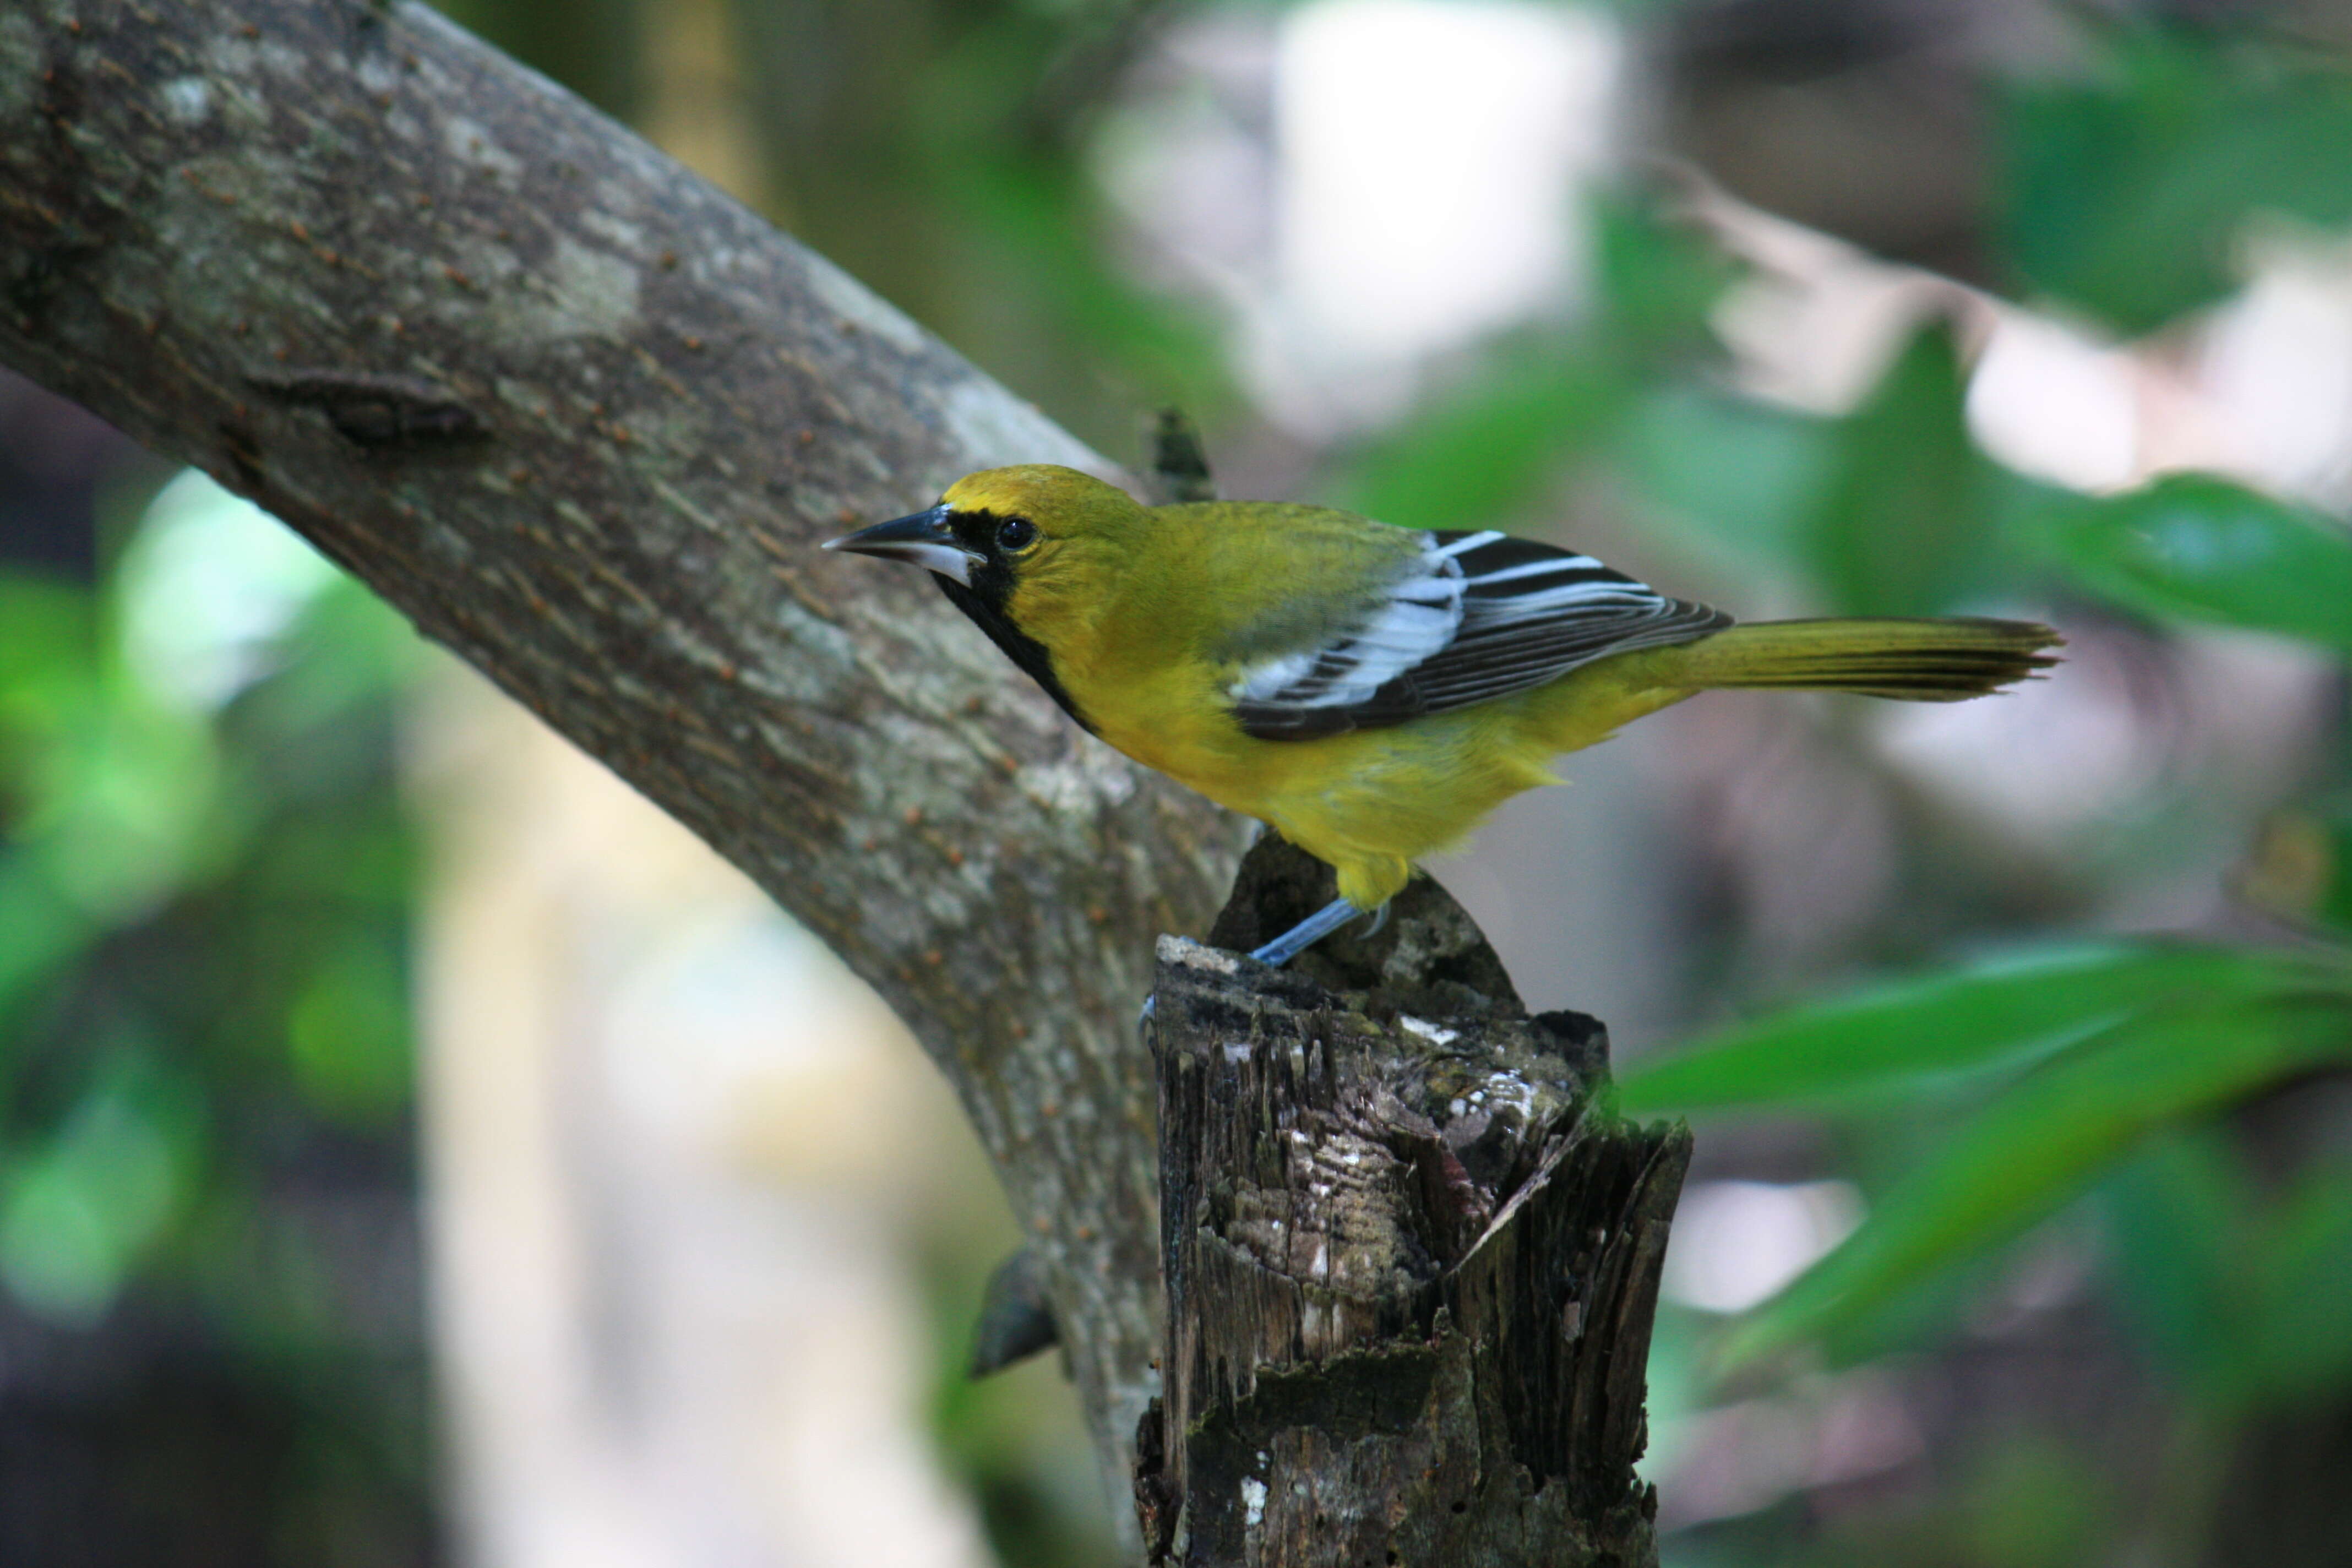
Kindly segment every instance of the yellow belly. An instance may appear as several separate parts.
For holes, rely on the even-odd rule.
[[[1639,654],[1600,662],[1514,697],[1384,728],[1296,742],[1255,740],[1241,731],[1213,686],[1170,687],[1126,708],[1127,722],[1103,724],[1103,737],[1124,752],[1238,812],[1256,817],[1336,869],[1340,895],[1368,910],[1384,903],[1409,881],[1413,862],[1457,845],[1504,801],[1528,789],[1557,781],[1547,767],[1550,757],[1604,740],[1624,722],[1689,695],[1687,690],[1658,689],[1639,678],[1648,672]]]

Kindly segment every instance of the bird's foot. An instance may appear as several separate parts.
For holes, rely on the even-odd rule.
[[[1254,950],[1249,956],[1268,965],[1282,966],[1310,946],[1367,911],[1343,897],[1333,900],[1276,938]],[[1156,1016],[1156,993],[1147,997],[1139,1012],[1136,1028],[1149,1046]],[[1369,937],[1385,928],[1391,907],[1386,901],[1371,911],[1362,936]]]

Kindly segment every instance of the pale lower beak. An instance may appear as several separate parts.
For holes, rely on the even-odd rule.
[[[911,562],[969,587],[973,555],[957,541],[948,522],[949,508],[943,503],[927,510],[874,525],[823,544],[824,550],[840,550]]]

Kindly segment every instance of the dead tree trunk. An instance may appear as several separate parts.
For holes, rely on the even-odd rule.
[[[1333,938],[1282,972],[1234,956],[1330,899],[1330,870],[1270,837],[1251,855],[1209,946],[1162,938],[1158,984],[1162,1239],[1169,1325],[1161,1405],[1147,1415],[1139,1441],[1138,1508],[1154,1560],[1289,1568],[1528,1563],[1562,1568],[1654,1563],[1654,1494],[1632,1470],[1645,1444],[1645,1363],[1669,1222],[1689,1152],[1686,1130],[1626,1125],[1604,1108],[1608,1043],[1601,1025],[1575,1013],[1528,1016],[1494,952],[1459,907],[1430,880],[1416,880],[1377,935]]]

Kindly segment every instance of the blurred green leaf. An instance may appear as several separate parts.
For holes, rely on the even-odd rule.
[[[1591,204],[1596,309],[1579,331],[1532,330],[1486,346],[1474,376],[1439,395],[1354,461],[1334,497],[1337,503],[1404,527],[1482,528],[1532,501],[1567,465],[1603,443],[1632,413],[1663,365],[1715,352],[1706,316],[1732,273],[1720,253],[1692,231],[1663,217],[1654,201],[1605,195]],[[1685,405],[1667,405],[1629,445],[1650,476],[1670,486],[1682,473]],[[1780,433],[1771,416],[1718,402],[1703,409],[1749,432],[1769,426],[1765,441]],[[1720,452],[1702,444],[1696,456],[1720,472]]]
[[[380,944],[358,940],[348,942],[321,963],[294,1000],[287,1022],[289,1058],[297,1082],[312,1104],[331,1117],[365,1123],[380,1121],[396,1113],[407,1102],[412,1068],[404,978],[394,959]]]
[[[12,1172],[0,1205],[0,1278],[27,1308],[64,1323],[88,1323],[105,1312],[142,1252],[154,1241],[188,1189],[197,1124],[194,1094],[140,1053],[119,1049],[51,1139]]]
[[[1593,291],[1599,300],[1601,329],[1626,350],[1649,353],[1715,352],[1709,315],[1736,274],[1721,249],[1691,226],[1670,219],[1655,200],[1638,195],[1606,194],[1588,204],[1593,261]]]
[[[2352,1173],[2340,1159],[2322,1162],[2305,1173],[2269,1219],[2248,1276],[2250,1310],[2237,1386],[2227,1391],[2243,1402],[2314,1403],[2352,1387]]]
[[[2134,1014],[2179,999],[2250,1004],[2315,988],[2352,994],[2352,965],[2287,953],[2158,942],[2032,948],[1968,967],[1874,985],[1732,1028],[1667,1058],[1635,1064],[1619,1078],[1619,1104],[1631,1116],[1736,1107],[1809,1105],[1937,1086],[1960,1076],[2023,1066]]]
[[[2225,1137],[2200,1131],[2162,1141],[2119,1170],[2101,1193],[2116,1300],[2160,1360],[2204,1399],[2234,1409],[2323,1400],[2352,1385],[2352,1341],[2343,1329],[2352,1319],[2352,1181],[2341,1158],[2315,1162],[2281,1193],[2258,1184]]]
[[[2221,1131],[2199,1127],[2160,1139],[2120,1166],[2103,1185],[2098,1202],[2116,1304],[2160,1365],[2189,1382],[2209,1382],[2215,1359],[2234,1353],[2238,1335],[2231,1293],[2245,1239],[2252,1228],[2254,1197],[2247,1173]]]
[[[1104,429],[1081,431],[1094,438],[1132,445],[1139,428],[1137,412],[1172,395],[1197,416],[1232,395],[1214,325],[1195,307],[1144,289],[1111,263],[1100,235],[1109,223],[1092,187],[1069,169],[1013,157],[973,158],[957,170],[957,186],[975,239],[984,237],[995,245],[971,257],[971,276],[956,280],[974,297],[963,313],[973,350],[985,350],[992,368],[1016,384],[1070,381],[1072,347],[1080,347],[1094,405],[1073,411],[1082,425],[1103,421]],[[1122,379],[1142,384],[1124,396],[1103,394]]]
[[[0,847],[0,1021],[5,1021],[26,994],[86,948],[101,929],[79,904],[64,897],[32,856]]]
[[[2352,809],[2340,808],[2320,819],[2327,858],[2310,908],[2313,917],[2342,932],[2352,933]]]
[[[73,680],[87,675],[97,647],[96,609],[90,594],[68,584],[18,573],[0,571],[0,736],[20,715],[21,707],[60,679]],[[6,752],[0,744],[0,776],[5,776]]]
[[[1617,462],[1636,489],[1669,521],[1702,533],[1706,545],[1729,547],[1749,561],[1797,578],[1811,572],[1807,531],[1832,454],[1833,423],[1714,393],[1675,387],[1643,399],[1624,422],[1616,449]]]
[[[2079,1568],[2104,1556],[2104,1544],[2113,1538],[2116,1500],[2099,1470],[2073,1445],[2045,1434],[2010,1434],[1975,1460],[1950,1533],[1965,1542],[1963,1562],[1989,1568]]]
[[[0,834],[16,837],[24,815],[38,805],[48,761],[61,732],[71,728],[89,705],[95,684],[99,639],[96,606],[89,592],[41,578],[0,571]]]
[[[1444,398],[1365,457],[1343,489],[1339,504],[1402,527],[1443,529],[1481,528],[1532,499],[1575,451],[1590,445],[1622,408],[1626,389],[1612,367],[1575,341],[1542,334],[1499,350],[1477,380]]]
[[[1915,335],[1861,407],[1836,426],[1826,483],[1806,531],[1813,571],[1834,609],[1844,614],[1914,616],[1941,613],[1990,580],[1996,535],[1990,525],[1990,465],[1975,448],[1965,422],[1966,378],[1950,322],[1937,320]]]
[[[221,756],[206,722],[160,705],[119,673],[90,687],[65,726],[49,737],[28,772],[26,811],[13,831],[60,894],[100,923],[119,923],[141,919],[178,889],[215,867],[228,849],[219,793]]]
[[[2123,333],[2137,335],[2224,296],[2234,285],[2231,247],[2252,213],[2273,211],[2330,227],[2352,220],[2352,79],[2311,59],[2246,43],[2145,29],[2113,32],[2101,69],[2084,79],[2022,86],[2009,90],[2000,116],[2003,163],[1999,235],[2022,288],[2089,311]]]
[[[2352,1057],[2352,1005],[2340,995],[2251,1005],[2199,1001],[2134,1017],[2046,1062],[2001,1094],[1885,1193],[1861,1228],[1737,1331],[1724,1348],[1726,1363],[1741,1363],[1847,1320],[2019,1230],[2067,1199],[2149,1132],[2211,1111],[2288,1074]]]
[[[2352,653],[2352,534],[2339,524],[2210,475],[2176,474],[2115,498],[2052,497],[2050,504],[2029,510],[2020,526],[2086,591],[2126,607],[2157,617],[2212,623],[2304,638]]]

